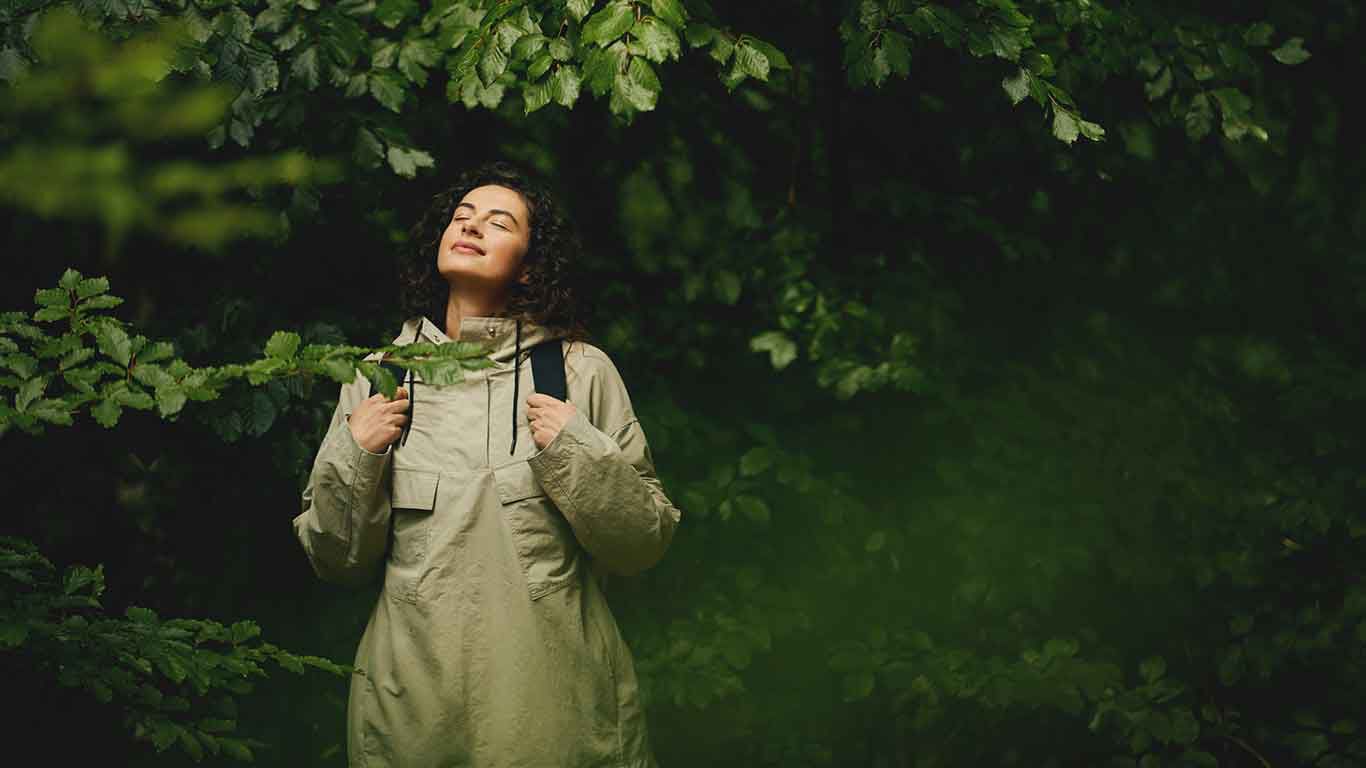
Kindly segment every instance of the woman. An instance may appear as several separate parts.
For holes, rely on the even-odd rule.
[[[608,355],[581,339],[570,279],[576,242],[552,197],[508,164],[491,164],[466,175],[435,202],[412,232],[416,249],[399,268],[408,319],[394,343],[458,340],[486,344],[494,366],[467,374],[460,384],[436,388],[410,376],[392,400],[370,392],[364,377],[343,387],[328,431],[318,452],[294,528],[318,576],[342,584],[368,581],[383,561],[383,587],[357,650],[348,706],[348,750],[352,766],[588,767],[637,768],[655,766],[632,660],[599,583],[607,571],[631,575],[660,560],[681,517],[655,477],[651,455],[622,381]],[[568,402],[537,392],[526,350],[557,338],[563,355]]]

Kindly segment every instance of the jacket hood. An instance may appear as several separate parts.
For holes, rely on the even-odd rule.
[[[455,340],[478,345],[490,350],[490,357],[498,367],[510,366],[515,353],[519,355],[519,362],[524,362],[531,347],[539,343],[557,338],[563,338],[565,334],[554,329],[524,320],[519,323],[516,319],[499,317],[466,317],[462,319],[457,338],[453,339],[426,316],[411,318],[405,322],[400,335],[394,340],[393,344],[404,344],[420,340],[439,344]]]

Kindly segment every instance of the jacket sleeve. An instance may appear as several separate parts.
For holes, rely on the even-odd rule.
[[[369,384],[360,376],[351,384],[343,385],[331,422],[314,461],[307,484],[302,493],[302,512],[293,519],[293,526],[315,572],[324,581],[350,585],[361,585],[373,579],[387,546],[390,512],[389,468],[392,446],[379,455],[365,450],[355,441],[347,421],[352,411],[364,398]]]
[[[638,420],[634,417],[624,386],[611,362],[600,369],[589,406],[593,420],[585,412],[585,406],[576,403],[576,413],[552,442],[527,460],[545,492],[570,523],[582,547],[607,571],[631,576],[660,562],[671,541],[682,514],[669,500],[655,474],[651,453]],[[608,432],[593,424],[594,420],[609,427]]]

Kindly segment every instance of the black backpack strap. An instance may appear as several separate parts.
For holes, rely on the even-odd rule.
[[[562,401],[568,401],[567,385],[561,341],[557,338],[537,344],[533,347],[530,354],[535,391],[552,396]]]

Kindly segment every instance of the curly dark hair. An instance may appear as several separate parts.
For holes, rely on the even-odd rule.
[[[505,314],[555,329],[573,340],[586,338],[572,269],[581,251],[580,240],[546,183],[508,161],[493,161],[463,172],[451,187],[434,196],[426,211],[408,233],[408,245],[397,258],[401,308],[405,317],[426,316],[443,329],[450,286],[437,270],[437,253],[445,229],[461,199],[472,189],[487,185],[503,186],[519,193],[530,214],[529,246],[523,262],[529,273],[527,283],[513,282]]]

